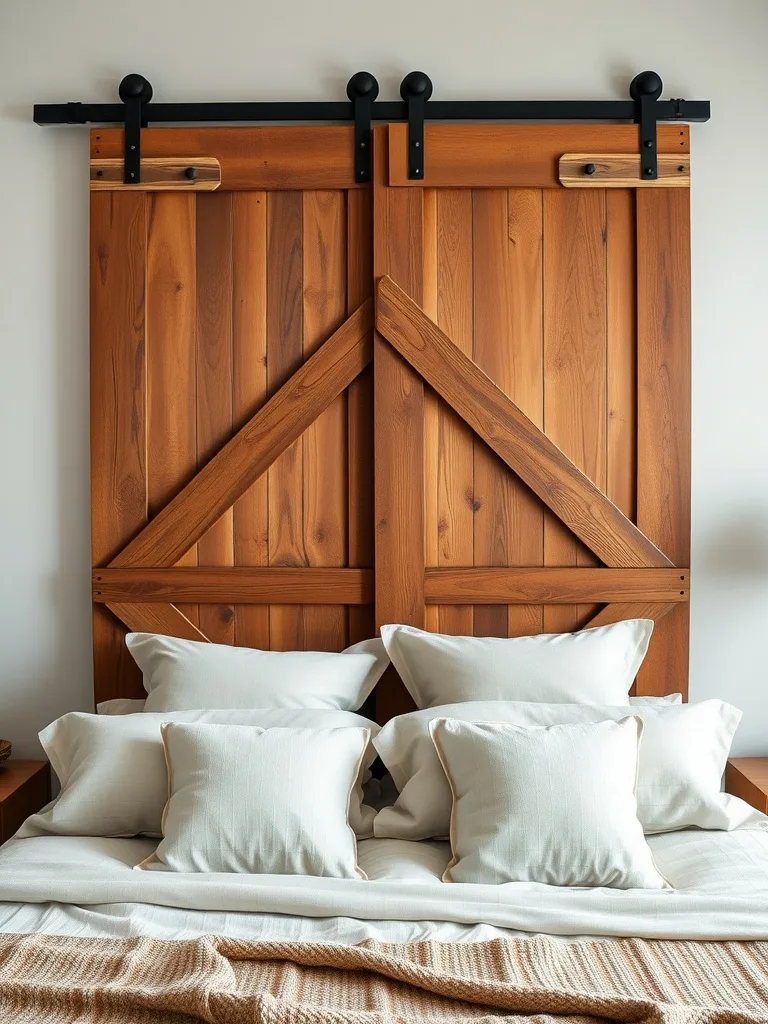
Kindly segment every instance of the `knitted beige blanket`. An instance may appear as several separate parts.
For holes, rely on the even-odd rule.
[[[619,1021],[643,1024],[737,1024],[768,1021],[768,943],[653,941],[632,939],[567,943],[538,937],[471,944],[425,942],[409,944],[366,943],[356,946],[302,943],[245,942],[219,937],[185,941],[147,939],[114,940],[32,935],[0,935],[0,1020],[17,1023],[106,1022],[117,1024],[173,1024],[202,1021],[224,1024],[429,1024],[507,1020],[522,1024],[590,1024]]]

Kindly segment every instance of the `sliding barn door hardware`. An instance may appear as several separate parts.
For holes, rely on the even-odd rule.
[[[662,92],[663,84],[659,75],[651,71],[645,71],[636,76],[630,84],[630,95],[637,105],[637,114],[635,119],[639,126],[641,165],[641,179],[654,180],[658,178],[657,135],[657,102]],[[676,105],[684,101],[672,100]]]
[[[433,92],[432,82],[424,72],[412,71],[404,78],[400,87],[400,94],[406,105],[406,112],[408,124],[408,178],[412,180],[423,179],[425,162],[424,131],[424,124],[427,103]]]
[[[662,80],[656,72],[646,71],[636,76],[629,87],[630,99],[581,101],[493,100],[431,100],[432,82],[425,73],[414,71],[405,76],[400,87],[401,101],[377,101],[379,86],[372,73],[356,72],[347,85],[348,101],[152,103],[152,86],[142,75],[130,74],[119,84],[120,103],[81,103],[35,104],[33,118],[40,125],[71,124],[121,124],[125,126],[124,182],[139,183],[141,179],[141,129],[149,124],[253,122],[354,122],[354,178],[363,183],[371,180],[371,123],[376,122],[408,122],[408,177],[413,180],[424,179],[426,162],[424,120],[454,121],[588,121],[633,122],[639,125],[641,178],[652,180],[658,177],[657,122],[670,121],[702,122],[710,119],[710,101],[677,99],[661,100]]]
[[[379,84],[373,75],[367,72],[358,72],[348,81],[347,94],[352,103],[354,122],[354,180],[365,183],[371,180],[371,158],[372,144],[371,129],[373,104],[379,92]]]

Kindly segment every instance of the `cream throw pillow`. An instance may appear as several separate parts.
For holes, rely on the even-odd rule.
[[[144,685],[148,695],[144,712],[182,711],[195,709],[280,708],[331,709],[353,711],[361,707],[390,662],[379,638],[361,642],[339,653],[297,651],[277,652],[191,641],[156,634],[131,633],[126,636],[127,648],[143,673]]]
[[[757,818],[752,809],[740,799],[721,792],[721,782],[733,736],[742,714],[734,707],[717,699],[699,703],[674,705],[661,703],[623,707],[507,702],[468,702],[405,714],[389,721],[372,741],[400,793],[393,806],[383,808],[374,819],[375,836],[415,840],[445,836],[448,832],[451,796],[429,735],[430,720],[444,717],[472,722],[504,723],[527,728],[560,724],[593,723],[605,720],[618,721],[630,713],[645,722],[640,750],[637,786],[638,816],[647,834],[692,827],[725,830],[741,827]]]
[[[494,700],[626,705],[629,691],[647,650],[653,627],[652,620],[634,619],[573,633],[530,636],[509,639],[450,636],[427,632],[410,626],[385,625],[380,630],[387,653],[419,709],[428,708],[465,701]]]
[[[41,742],[61,784],[61,793],[48,808],[26,820],[22,835],[46,834],[106,836],[161,835],[161,818],[168,794],[166,765],[160,728],[165,721],[272,727],[299,727],[323,729],[348,727],[368,729],[374,735],[379,728],[364,717],[350,712],[323,710],[254,709],[248,710],[194,711],[159,714],[97,715],[75,712],[62,716],[39,734]],[[370,838],[375,810],[362,803],[362,786],[375,755],[372,746],[367,750],[350,808],[350,822],[357,835]]]
[[[188,872],[232,872],[254,874],[304,875],[343,878],[365,878],[357,865],[356,838],[348,823],[349,802],[371,734],[365,729],[261,729],[248,726],[169,723],[162,726],[169,781],[169,798],[163,816],[163,837],[155,853],[138,867],[142,869]]]
[[[642,722],[632,717],[613,722],[531,728],[440,719],[431,722],[432,738],[451,787],[453,798],[450,834],[453,857],[444,875],[444,881],[491,884],[519,881],[568,886],[659,889],[666,885],[656,868],[636,813],[634,790]]]

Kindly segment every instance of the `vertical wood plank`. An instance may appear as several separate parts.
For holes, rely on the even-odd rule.
[[[267,228],[267,197],[265,192],[240,192],[233,195],[233,415],[235,430],[245,423],[265,401],[267,394],[267,257],[266,250]],[[268,535],[268,503],[267,474],[263,474],[233,505],[234,561],[237,566],[267,566],[269,562]],[[269,607],[265,605],[236,605],[234,612],[235,644],[269,650]]]
[[[345,566],[347,551],[347,421],[346,395],[342,395],[304,432],[303,443],[304,546],[309,566]],[[303,200],[303,337],[304,359],[308,358],[344,320],[346,311],[346,213],[345,192],[307,191]],[[308,649],[342,650],[346,643],[346,609],[336,606],[306,606],[303,611],[304,640]]]
[[[148,507],[150,517],[156,515],[188,481],[196,470],[197,434],[196,391],[196,197],[192,194],[155,193],[148,196],[147,287],[147,386],[148,398],[147,467]],[[199,626],[199,606],[184,604],[178,609],[195,624]],[[197,545],[176,563],[183,566],[197,566]]]
[[[440,403],[438,430],[437,530],[438,540],[438,567],[474,565],[474,444],[472,430],[444,403]],[[471,190],[439,190],[438,195],[437,236],[437,270],[438,284],[437,323],[470,358],[473,353],[473,308],[472,195]],[[438,606],[440,632],[458,635],[473,635],[474,618],[472,605]]]
[[[90,373],[91,519],[92,558],[94,566],[105,565],[147,521],[146,440],[146,407],[145,288],[147,253],[147,198],[145,193],[92,193],[90,199],[90,327],[91,369]],[[94,686],[96,702],[119,695],[142,696],[141,674],[124,646],[125,628],[102,606],[94,605],[93,618]]]
[[[545,276],[544,321],[545,433],[604,491],[606,486],[606,245],[605,190],[544,190],[544,252]],[[545,517],[545,564],[553,566],[588,566],[600,563],[555,516]],[[545,632],[563,632],[578,629],[599,610],[594,606],[547,606],[544,615]]]
[[[374,447],[376,471],[375,491],[376,625],[397,622],[424,627],[424,382],[380,335],[374,335]],[[420,304],[423,297],[423,189],[387,187],[387,126],[374,129],[374,277],[388,274]],[[413,705],[397,677],[391,671],[377,685],[377,716],[381,722]]]
[[[690,202],[688,190],[658,190],[637,191],[637,304],[638,308],[637,417],[638,452],[637,525],[679,565],[688,566],[690,558],[690,358]],[[645,661],[637,678],[638,693],[657,694],[679,690],[687,697],[689,606],[681,603],[658,623]]]
[[[373,374],[371,366],[349,386],[347,393],[348,423],[348,565],[352,567],[372,567],[374,562],[373,401]],[[347,315],[351,313],[373,293],[373,206],[371,190],[350,190],[347,194]],[[376,627],[373,606],[349,606],[348,611],[348,641],[352,644],[375,635]]]
[[[537,190],[496,190],[475,191],[473,199],[473,230],[475,303],[474,324],[474,357],[476,362],[517,405],[538,425],[542,425],[542,388],[541,193]],[[542,554],[543,506],[530,490],[504,466],[483,443],[476,439],[474,461],[474,502],[475,506],[474,557],[476,566],[540,565]],[[476,606],[474,614],[475,635],[522,635],[541,632],[541,610],[532,606]]]
[[[303,363],[303,197],[301,192],[281,191],[268,194],[267,245],[267,375],[269,396],[273,394]],[[304,547],[303,456],[303,437],[299,439],[275,460],[268,472],[269,510],[269,564],[275,566],[306,566],[308,562]],[[270,605],[270,642],[273,650],[304,650],[303,612],[300,606]]]
[[[196,235],[197,245],[197,445],[198,465],[203,466],[231,435],[233,430],[232,383],[232,193],[200,193],[197,197]],[[234,562],[233,514],[230,508],[198,541],[198,564],[202,566],[232,566]],[[203,605],[199,611],[199,626],[213,643],[234,643],[234,608],[229,605]]]
[[[439,542],[438,491],[440,399],[430,387],[425,386],[424,392],[425,410],[424,434],[425,564],[433,568],[439,564]],[[422,308],[432,320],[437,321],[438,293],[437,240],[437,208],[438,192],[433,189],[425,189],[423,196],[423,253]],[[425,628],[432,631],[438,631],[440,627],[440,615],[438,606],[426,605],[425,610]]]

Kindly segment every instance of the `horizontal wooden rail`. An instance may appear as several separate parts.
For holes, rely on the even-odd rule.
[[[648,602],[671,603],[689,601],[689,574],[687,569],[634,569],[525,567],[521,568],[463,568],[427,568],[425,575],[425,599],[428,604],[455,605],[494,604],[572,604],[598,602]]]
[[[355,605],[372,604],[374,599],[373,570],[357,568],[191,568],[105,568],[93,570],[92,585],[94,602],[111,604],[154,603],[290,604]]]

